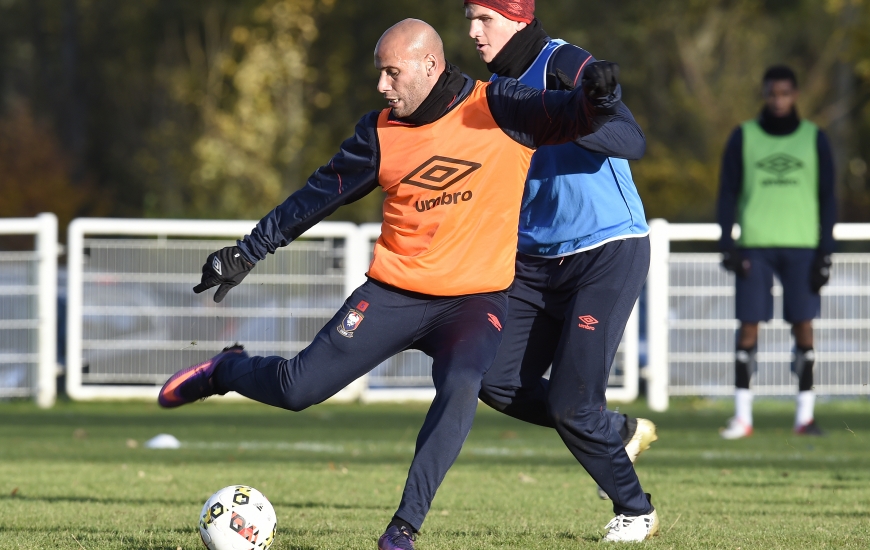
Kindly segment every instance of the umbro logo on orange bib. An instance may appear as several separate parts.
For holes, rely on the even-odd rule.
[[[421,201],[415,201],[414,205],[416,210],[419,212],[423,212],[441,205],[446,205],[457,204],[460,202],[467,202],[473,198],[473,194],[471,190],[467,190],[463,192],[456,192],[452,194],[443,191],[442,196],[431,199],[425,199]]]
[[[436,191],[441,191],[455,184],[468,176],[475,171],[481,168],[482,164],[474,162],[439,156],[433,156],[404,177],[400,182]]]

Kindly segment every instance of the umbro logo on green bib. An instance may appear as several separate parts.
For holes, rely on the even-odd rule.
[[[762,170],[780,177],[803,168],[804,166],[803,162],[796,158],[784,153],[776,153],[758,161],[756,166]]]

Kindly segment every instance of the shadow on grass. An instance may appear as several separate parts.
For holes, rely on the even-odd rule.
[[[157,505],[180,506],[202,506],[200,500],[184,499],[148,498],[98,498],[78,496],[31,496],[18,494],[14,496],[5,495],[0,497],[0,501],[38,502],[50,504],[67,503],[110,505]],[[317,502],[310,501],[306,502],[288,502],[270,499],[274,508],[309,509],[363,510],[376,510],[380,511],[389,509],[389,506],[359,505],[351,505]]]
[[[531,529],[523,528],[515,531],[505,528],[504,530],[482,529],[477,530],[473,529],[439,529],[436,534],[440,538],[447,538],[454,539],[469,538],[476,539],[494,537],[501,539],[507,540],[520,535],[527,536],[532,534],[540,541],[546,541],[552,539],[575,541],[585,541],[598,542],[602,535],[598,533],[579,535],[575,533],[564,531],[556,533],[540,533]],[[424,535],[431,533],[425,529],[420,533]]]
[[[39,533],[45,535],[54,535],[60,538],[66,538],[72,543],[76,543],[80,548],[97,542],[93,539],[108,538],[120,538],[122,542],[128,541],[141,544],[137,539],[153,537],[155,533],[145,531],[138,537],[120,533],[115,529],[100,529],[92,526],[86,527],[78,527],[73,530],[66,526],[40,526]],[[176,550],[179,546],[177,542],[169,543],[154,543],[153,539],[148,541],[148,546],[130,546],[139,550]],[[189,536],[194,533],[194,529],[169,529],[156,533],[163,538],[167,538],[175,536]],[[28,526],[19,527],[4,527],[3,532],[29,534],[33,532],[33,528]],[[163,547],[159,544],[169,544]]]
[[[831,491],[836,490],[863,490],[862,488],[849,484],[834,484],[802,483],[785,480],[778,482],[722,482],[719,488],[734,488],[757,489],[771,488],[780,489],[786,487],[799,486],[803,488]]]
[[[870,516],[870,511],[860,512],[853,511],[849,512],[843,512],[825,511],[823,512],[813,512],[813,515],[817,516],[821,516],[837,518],[851,519],[851,518],[867,520]]]
[[[66,526],[42,526],[39,530],[42,535],[52,535],[58,538],[67,538],[81,547],[88,548],[94,544],[98,544],[101,539],[115,539],[120,537],[126,548],[133,550],[177,550],[180,546],[177,539],[172,542],[165,542],[175,537],[187,537],[195,534],[198,540],[198,529],[194,527],[187,529],[168,529],[157,532],[144,531],[137,536],[119,533],[116,529],[102,529],[91,526],[87,527],[79,527],[73,530]],[[302,529],[279,529],[279,536],[285,546],[291,550],[315,550],[323,546],[297,545],[287,540],[315,535],[347,535],[347,532],[339,529],[319,529],[314,532]],[[3,527],[3,533],[15,536],[19,534],[23,536],[32,534],[34,528],[26,526],[19,527]],[[164,541],[153,541],[153,536],[159,536]]]
[[[47,527],[39,529],[42,534],[52,534],[61,538],[67,535],[71,544],[75,543],[83,548],[87,548],[91,545],[98,544],[101,538],[114,538],[113,535],[119,535],[116,530],[78,529],[74,532],[65,527]],[[146,542],[142,540],[150,536],[146,533],[137,538],[127,535],[123,536],[122,542],[131,542],[131,546],[124,546],[132,550],[176,550],[180,547],[177,541],[169,543],[150,540]],[[33,532],[32,528],[22,527],[14,528],[4,528],[4,533],[19,533],[25,535]],[[287,548],[291,550],[316,550],[323,547],[306,545],[295,545],[291,543]],[[171,531],[159,533],[163,537],[170,537],[174,534],[181,536],[188,536],[193,534],[189,531]],[[287,533],[281,533],[282,538],[293,535],[292,531]]]

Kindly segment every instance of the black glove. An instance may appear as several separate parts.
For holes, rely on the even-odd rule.
[[[594,104],[600,103],[616,91],[618,84],[618,80],[620,69],[617,63],[602,60],[594,62],[587,66],[582,75],[581,84],[585,96]]]
[[[198,294],[215,286],[220,285],[214,296],[214,302],[221,302],[230,289],[240,284],[247,275],[253,268],[253,264],[245,259],[238,246],[231,246],[212,253],[208,257],[202,268],[202,274],[201,283],[194,287],[193,291]]]
[[[811,287],[814,293],[819,293],[820,289],[826,284],[827,284],[830,278],[830,269],[832,264],[831,257],[829,254],[818,253],[812,265],[810,275],[810,281]]]
[[[739,250],[735,248],[733,248],[723,252],[721,264],[723,268],[734,273],[737,277],[744,278],[748,275],[751,266],[749,260],[743,257]]]

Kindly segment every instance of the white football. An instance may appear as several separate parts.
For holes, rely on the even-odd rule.
[[[208,499],[202,509],[200,516],[199,528],[202,541],[209,550],[268,550],[273,542],[277,526],[276,515],[272,506],[263,494],[250,486],[234,485],[219,490]]]

